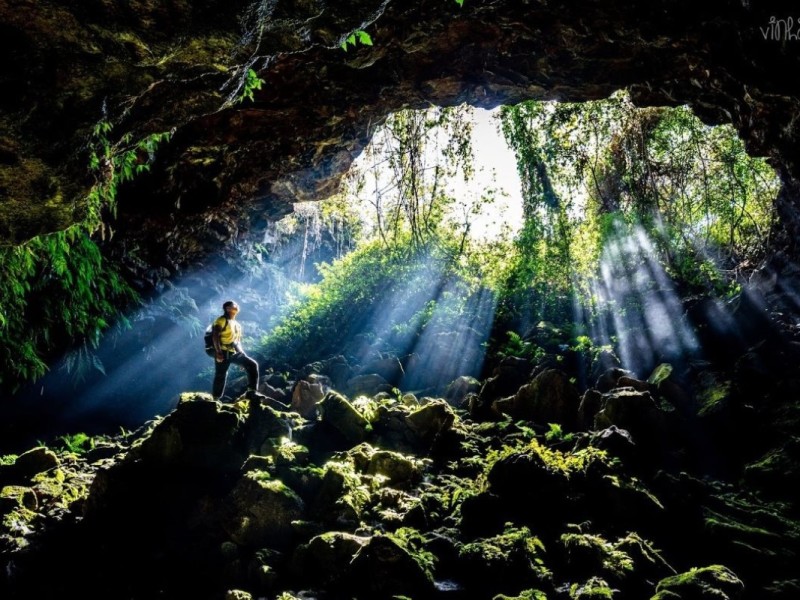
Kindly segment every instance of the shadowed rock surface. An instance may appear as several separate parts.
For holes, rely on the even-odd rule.
[[[149,133],[174,131],[173,140],[159,149],[154,169],[121,191],[113,245],[119,255],[137,252],[141,262],[128,261],[131,271],[163,267],[162,277],[171,277],[213,253],[262,236],[269,220],[286,213],[293,201],[320,199],[336,190],[337,182],[386,115],[401,108],[465,102],[484,108],[531,98],[582,100],[602,98],[625,86],[638,105],[689,105],[707,122],[732,122],[754,155],[770,155],[785,184],[779,201],[784,245],[794,248],[798,194],[798,84],[795,77],[799,55],[770,17],[788,16],[790,5],[717,1],[700,4],[682,1],[620,3],[479,1],[412,3],[361,1],[344,4],[277,2],[132,3],[82,2],[13,3],[0,2],[0,26],[11,50],[0,70],[0,240],[14,244],[40,233],[61,229],[81,218],[92,179],[86,168],[92,128],[102,119],[114,124],[108,140],[115,145],[128,132],[134,141]],[[250,101],[236,102],[250,68],[265,82]],[[375,44],[340,49],[339,43],[354,29],[367,30]]]

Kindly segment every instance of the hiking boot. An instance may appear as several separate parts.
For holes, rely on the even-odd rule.
[[[252,401],[255,400],[262,401],[268,398],[267,396],[255,390],[248,390],[245,394],[245,398]]]

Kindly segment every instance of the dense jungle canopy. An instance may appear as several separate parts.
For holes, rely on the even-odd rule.
[[[0,79],[0,597],[23,598],[76,594],[86,598],[353,598],[564,599],[789,599],[799,595],[800,507],[792,491],[800,481],[799,118],[797,21],[789,4],[454,1],[254,2],[0,2],[0,31],[10,44]],[[260,366],[255,395],[237,365],[230,368],[224,397],[211,396],[215,362],[202,351],[203,332],[230,298],[239,303],[245,350]]]

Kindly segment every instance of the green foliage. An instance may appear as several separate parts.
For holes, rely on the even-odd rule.
[[[246,73],[244,81],[241,88],[241,92],[239,96],[239,101],[242,102],[246,100],[254,101],[254,93],[262,88],[264,81],[253,68],[249,68]]]
[[[95,446],[95,439],[82,432],[65,435],[58,438],[59,445],[67,451],[76,454],[82,454],[94,448]]]
[[[0,455],[0,466],[6,466],[14,464],[19,455],[13,454],[9,454],[7,455]]]
[[[35,238],[17,248],[0,248],[0,259],[8,275],[0,285],[0,387],[14,390],[21,381],[40,377],[46,370],[45,360],[51,347],[63,347],[74,340],[80,340],[84,358],[92,362],[88,347],[97,345],[100,334],[117,315],[117,308],[133,300],[136,296],[115,270],[103,260],[98,247],[85,230],[75,227],[65,231]]]
[[[506,333],[508,340],[496,349],[495,354],[500,358],[514,357],[518,358],[539,359],[543,356],[544,350],[531,342],[524,340],[516,331],[507,331]]]
[[[154,159],[158,146],[171,138],[172,132],[159,132],[150,134],[137,141],[133,141],[133,136],[129,133],[123,135],[116,143],[112,143],[110,136],[113,126],[109,121],[102,120],[94,127],[89,158],[89,168],[96,178],[96,183],[89,192],[86,213],[81,226],[91,233],[99,229],[102,236],[106,234],[103,225],[103,211],[109,211],[113,217],[116,213],[116,198],[119,185],[150,169],[150,165]]]
[[[96,180],[88,196],[82,222],[64,231],[39,236],[19,246],[0,248],[0,262],[4,267],[4,277],[0,284],[0,389],[16,390],[22,381],[36,379],[45,373],[50,350],[75,344],[77,348],[66,364],[80,374],[91,368],[104,369],[90,349],[97,346],[101,332],[114,321],[126,324],[117,311],[137,299],[136,295],[111,264],[104,260],[92,235],[98,233],[102,238],[113,233],[103,222],[104,211],[115,214],[117,190],[121,184],[148,170],[159,145],[170,138],[170,132],[153,133],[135,142],[130,134],[125,134],[116,142],[111,141],[112,123],[102,120],[93,128],[88,165]]]
[[[614,595],[615,591],[610,587],[606,581],[598,577],[593,577],[582,585],[575,583],[570,586],[569,594],[572,600],[601,599],[612,599]]]
[[[539,311],[569,306],[576,295],[586,304],[591,303],[591,279],[596,276],[603,251],[614,239],[633,234],[639,225],[655,243],[659,261],[669,274],[688,287],[725,293],[736,289],[736,277],[755,266],[768,248],[779,181],[763,159],[750,158],[732,127],[709,127],[700,122],[687,107],[636,109],[625,94],[620,93],[606,100],[580,104],[529,102],[502,109],[503,133],[516,154],[523,190],[525,224],[518,240],[520,256],[510,278],[509,293],[521,296],[533,290],[533,303]]]
[[[459,552],[460,558],[468,562],[472,567],[480,569],[492,574],[499,573],[508,574],[511,570],[523,568],[525,574],[525,579],[529,579],[529,575],[533,575],[540,580],[547,580],[551,574],[544,564],[542,557],[545,551],[544,543],[526,527],[516,527],[511,523],[506,523],[504,530],[501,534],[488,538],[483,538],[463,545]]]
[[[364,243],[355,251],[330,265],[317,265],[323,278],[320,283],[306,288],[305,295],[292,305],[276,327],[262,341],[262,352],[277,362],[286,362],[298,366],[342,352],[357,334],[379,346],[384,345],[400,350],[422,332],[428,330],[453,331],[460,322],[469,321],[463,314],[472,310],[469,300],[481,291],[479,278],[471,275],[469,267],[452,260],[452,245],[442,238],[429,247],[417,249],[410,234],[398,235],[392,248],[387,249],[380,239]]]
[[[463,254],[474,208],[460,202],[447,192],[447,182],[459,177],[468,182],[473,173],[472,160],[470,108],[461,106],[418,111],[403,110],[389,116],[384,125],[376,131],[360,162],[367,166],[353,174],[348,183],[348,195],[365,208],[364,215],[372,221],[372,235],[379,237],[388,248],[401,243],[409,234],[414,248],[418,250],[445,238],[458,241],[454,244],[457,253]],[[486,192],[476,204],[491,203],[493,194]]]
[[[340,45],[343,50],[347,52],[349,44],[354,47],[359,43],[368,46],[372,46],[373,42],[371,36],[365,31],[359,29],[350,34]]]
[[[568,434],[564,432],[562,426],[557,423],[548,423],[549,430],[543,435],[548,442],[569,442],[574,439],[574,435],[570,433]]]
[[[436,558],[434,554],[425,549],[425,540],[418,530],[408,527],[401,527],[395,531],[387,534],[409,553],[424,571],[431,577],[434,570]]]
[[[599,566],[606,572],[617,578],[622,578],[634,569],[634,562],[627,553],[619,549],[619,542],[611,543],[600,535],[584,533],[567,533],[561,535],[561,542],[569,552],[579,548],[583,554],[590,553],[596,558]]]
[[[658,365],[650,376],[647,381],[651,384],[655,386],[659,386],[662,382],[669,378],[673,370],[673,366],[667,363],[663,363]]]
[[[512,445],[505,444],[499,450],[491,449],[486,457],[484,471],[484,479],[497,461],[521,453],[532,452],[539,456],[548,469],[559,472],[568,477],[585,472],[590,465],[598,463],[610,466],[611,460],[605,451],[592,446],[573,452],[564,452],[542,445],[536,438],[529,441],[519,441]]]

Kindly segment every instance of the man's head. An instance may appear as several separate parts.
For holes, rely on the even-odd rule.
[[[231,300],[228,300],[223,305],[223,309],[226,314],[234,314],[239,311],[239,307],[237,303]]]

